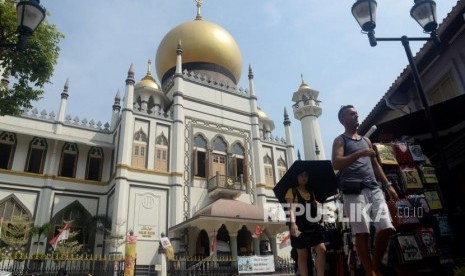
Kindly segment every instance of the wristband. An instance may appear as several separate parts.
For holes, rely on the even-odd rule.
[[[390,182],[382,184],[382,186],[383,190],[387,190],[391,185],[392,187],[392,184],[393,183]]]

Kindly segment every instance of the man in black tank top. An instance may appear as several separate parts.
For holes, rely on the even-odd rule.
[[[376,154],[372,147],[371,141],[366,137],[361,136],[356,132],[359,125],[358,118],[358,113],[352,105],[342,106],[338,114],[339,120],[346,130],[343,134],[335,138],[332,151],[332,160],[333,168],[339,171],[342,185],[346,182],[359,183],[362,188],[359,194],[344,194],[344,213],[349,219],[352,233],[355,234],[356,241],[355,241],[357,253],[367,275],[380,275],[379,268],[388,244],[390,235],[394,229],[389,214],[383,191],[386,191],[391,199],[397,200],[398,196],[395,190],[390,184],[376,158]],[[371,258],[369,247],[369,235],[370,223],[376,228],[375,249],[373,258]],[[362,215],[361,217],[353,216],[354,210],[359,210],[364,208],[366,206],[366,216]]]

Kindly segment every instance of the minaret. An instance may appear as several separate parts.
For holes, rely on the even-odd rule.
[[[121,118],[121,138],[119,148],[120,146],[120,153],[118,156],[117,164],[124,164],[130,166],[131,164],[132,150],[132,146],[127,146],[132,144],[133,140],[134,128],[133,120],[134,92],[134,86],[135,82],[134,77],[134,67],[132,63],[128,71],[128,75],[126,80],[126,84],[124,101]]]
[[[322,142],[321,133],[318,119],[322,112],[321,102],[318,99],[318,91],[310,88],[304,81],[302,75],[302,82],[298,90],[293,95],[292,101],[295,102],[294,107],[294,117],[301,121],[302,134],[303,140],[305,160],[326,160],[323,143]]]
[[[128,201],[129,190],[128,175],[128,169],[131,165],[132,147],[134,131],[133,99],[135,79],[134,78],[134,67],[132,63],[127,74],[124,102],[121,117],[120,140],[118,141],[117,148],[118,155],[117,160],[114,195],[113,199],[112,230],[112,235],[125,235],[124,230],[119,226],[124,224],[127,225]],[[121,252],[124,254],[124,247],[121,246],[113,250]]]
[[[61,94],[61,100],[58,113],[57,121],[61,123],[63,123],[65,115],[67,100],[69,96],[68,90],[69,88],[69,79],[67,78],[65,83],[63,91]]]
[[[110,130],[114,130],[114,128],[115,128],[119,118],[121,107],[120,102],[121,100],[120,91],[118,90],[115,96],[114,103],[113,107],[112,105],[112,110],[111,125]]]
[[[176,53],[177,56],[175,74],[173,79],[174,83],[172,91],[173,124],[172,133],[172,140],[173,146],[171,147],[170,170],[173,176],[171,180],[173,184],[171,193],[173,194],[172,201],[172,210],[178,210],[180,211],[171,213],[171,224],[175,225],[190,218],[190,210],[191,210],[189,201],[185,201],[183,196],[184,178],[183,180],[184,170],[184,146],[185,140],[184,133],[185,129],[184,100],[184,96],[183,92],[184,82],[184,78],[182,72],[182,53],[183,53],[181,41],[179,41],[177,46]],[[183,206],[185,202],[190,206]]]
[[[257,98],[255,94],[254,81],[254,77],[251,66],[249,64],[249,71],[248,75],[249,81],[250,101],[250,105],[252,134],[253,153],[252,155],[254,159],[253,161],[254,177],[255,183],[252,183],[251,192],[253,203],[257,204],[256,186],[260,184],[261,185],[265,185],[265,175],[263,170],[262,161],[263,155],[261,152],[262,144],[261,146],[260,133],[259,118],[258,113]],[[265,202],[260,206],[263,206],[266,201],[264,198]]]
[[[284,108],[284,121],[283,123],[285,128],[286,142],[286,146],[287,160],[289,167],[295,160],[294,151],[294,147],[292,134],[291,125],[291,121],[289,120],[289,116],[286,108]]]
[[[54,127],[54,133],[57,134],[61,134],[65,117],[66,108],[67,102],[69,95],[68,91],[69,87],[69,80],[67,77],[64,87],[63,91],[61,94],[61,98],[60,105],[58,110],[58,114]]]

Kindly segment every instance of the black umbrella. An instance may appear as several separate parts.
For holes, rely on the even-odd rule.
[[[286,203],[284,198],[287,191],[291,188],[297,186],[297,175],[304,171],[308,172],[309,178],[307,189],[314,192],[316,200],[322,203],[329,197],[337,193],[337,183],[335,174],[330,160],[296,160],[273,189],[276,197],[281,203]]]

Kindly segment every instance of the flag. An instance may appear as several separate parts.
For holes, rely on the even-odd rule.
[[[3,217],[0,217],[0,236],[1,238],[1,234],[3,223]]]
[[[212,238],[211,251],[214,252],[216,251],[217,244],[216,243],[216,234],[214,231],[214,234]]]
[[[60,241],[67,240],[69,236],[70,225],[68,222],[63,229],[62,228],[61,232],[52,238],[49,243],[53,248],[55,251],[56,247]]]
[[[289,234],[285,236],[282,240],[279,246],[280,250],[281,249],[290,245],[290,233],[287,233]]]

